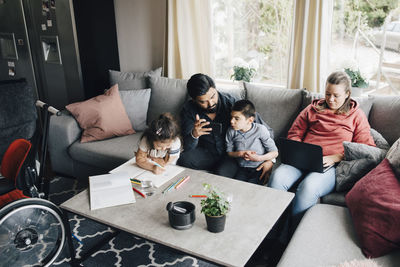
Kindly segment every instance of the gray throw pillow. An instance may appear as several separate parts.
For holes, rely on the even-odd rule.
[[[400,183],[400,137],[392,146],[389,150],[386,156],[396,176]]]
[[[347,142],[343,142],[344,150],[344,160],[340,162],[336,168],[336,192],[346,191],[350,190],[356,182],[364,176],[370,171],[378,165],[384,158],[387,152],[387,150],[359,143]]]
[[[110,86],[112,86],[117,83],[120,91],[125,90],[133,90],[149,88],[148,78],[150,75],[155,76],[161,76],[162,69],[161,67],[147,72],[124,72],[112,70],[109,70],[109,76]]]
[[[121,91],[119,92],[121,97],[122,102],[124,106],[129,119],[131,122],[132,126],[135,131],[143,131],[146,127],[147,115],[150,97],[151,95],[151,89],[141,89],[139,90],[135,90]]]
[[[186,88],[187,80],[150,76],[149,81],[151,90],[151,94],[147,119],[148,123],[155,119],[162,113],[169,112],[173,115],[179,120],[178,116],[183,104],[187,99],[187,90]]]
[[[379,132],[374,129],[371,128],[370,130],[371,136],[372,136],[375,143],[377,147],[385,150],[389,150],[390,146],[388,142],[386,140]]]
[[[247,92],[247,99],[253,102],[256,108],[256,111],[260,114],[262,118],[274,131],[276,139],[280,137],[286,136],[288,130],[299,113],[302,102],[302,89],[293,89],[271,88],[257,85],[249,83],[245,83],[245,87]]]

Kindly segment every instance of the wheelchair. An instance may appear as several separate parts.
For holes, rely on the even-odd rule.
[[[36,170],[36,164],[38,156],[37,142],[21,138],[12,141],[2,157],[0,170],[2,176],[0,183],[0,266],[50,266],[60,254],[67,239],[71,253],[73,248],[71,237],[65,233],[70,233],[69,223],[63,212],[54,203],[42,198],[46,195],[38,190],[36,185],[43,184],[43,172],[46,153],[49,112],[59,112],[41,101],[35,101],[33,97],[31,101],[24,101],[34,105],[25,108],[36,112],[35,104],[45,111],[42,138],[42,149],[40,161],[40,171],[38,176]],[[12,82],[0,83],[0,88],[5,85],[14,90],[16,86],[27,86],[25,81],[17,80]],[[34,118],[36,123],[36,113]]]

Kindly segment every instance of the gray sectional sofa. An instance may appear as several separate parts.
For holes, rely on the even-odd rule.
[[[362,254],[357,242],[349,213],[344,200],[345,192],[335,192],[321,199],[322,204],[318,204],[308,211],[300,224],[280,262],[280,266],[325,266],[338,264],[344,261],[363,258]],[[80,143],[81,130],[74,118],[64,110],[61,116],[52,116],[50,121],[49,144],[49,152],[53,170],[58,173],[84,179],[91,175],[105,173],[133,157],[141,133],[87,143]],[[302,109],[310,103],[317,95],[302,89],[289,89],[269,88],[246,82],[244,88],[232,88],[220,90],[230,93],[240,98],[246,98],[253,102],[263,118],[274,130],[276,139],[286,134],[293,121]],[[381,133],[391,146],[400,136],[400,96],[370,96],[370,97],[355,98],[361,103],[361,107],[368,117],[371,127]],[[188,97],[186,91],[186,81],[150,76],[148,85],[151,89],[151,94],[147,116],[149,121],[162,112],[170,112],[177,115],[183,103]],[[400,252],[398,251],[377,260],[385,266],[400,266]]]

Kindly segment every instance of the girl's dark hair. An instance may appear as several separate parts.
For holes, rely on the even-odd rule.
[[[338,71],[331,73],[328,77],[326,81],[326,86],[329,84],[338,85],[340,84],[345,86],[345,93],[349,93],[349,95],[346,99],[342,106],[334,113],[339,114],[346,114],[351,108],[351,80],[349,76],[345,72],[341,71]],[[316,107],[319,112],[325,109],[328,108],[326,101]]]
[[[187,85],[187,89],[189,96],[194,100],[197,96],[201,96],[207,93],[210,88],[215,88],[215,84],[212,78],[204,74],[198,73],[199,74],[195,74],[188,80]]]
[[[235,102],[232,108],[232,111],[236,111],[240,112],[244,115],[246,119],[251,117],[255,117],[255,107],[253,103],[251,101],[247,100],[240,100],[236,102]]]
[[[180,130],[177,122],[174,118],[171,113],[163,113],[156,119],[151,122],[148,128],[144,132],[141,138],[146,137],[147,141],[147,146],[154,150],[154,141],[159,141],[172,140],[179,136]]]

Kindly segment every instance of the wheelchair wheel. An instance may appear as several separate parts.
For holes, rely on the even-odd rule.
[[[24,199],[15,201],[7,205],[0,210],[0,266],[47,266],[51,265],[60,253],[63,247],[65,240],[65,230],[62,212],[56,205],[46,200],[34,198]]]

